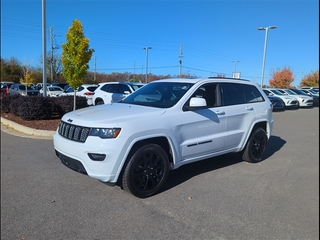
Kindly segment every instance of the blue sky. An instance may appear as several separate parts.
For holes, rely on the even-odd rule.
[[[83,25],[84,35],[90,39],[89,46],[95,50],[90,63],[90,71],[95,71],[103,73],[122,72],[145,74],[146,60],[146,51],[142,48],[153,47],[148,52],[148,72],[157,75],[178,75],[180,71],[179,59],[181,55],[182,63],[182,73],[203,77],[214,76],[221,74],[231,77],[235,69],[241,74],[241,78],[260,83],[262,68],[265,35],[266,31],[257,31],[258,27],[278,26],[268,31],[268,36],[265,67],[264,84],[268,84],[271,72],[280,70],[287,66],[291,69],[295,77],[294,86],[298,86],[303,76],[319,69],[319,0],[276,0],[153,0],[45,0],[46,9],[45,13],[47,34],[47,50],[51,48],[49,33],[51,27],[53,35],[53,46],[57,47],[55,54],[61,54],[61,44],[65,42],[65,36],[74,19],[79,19]],[[15,57],[23,63],[41,67],[42,45],[42,0],[1,0],[1,58],[8,59]]]

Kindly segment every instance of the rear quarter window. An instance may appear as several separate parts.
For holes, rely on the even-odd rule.
[[[260,102],[264,101],[264,99],[259,90],[254,86],[250,85],[242,84],[242,88],[245,95],[246,103]]]

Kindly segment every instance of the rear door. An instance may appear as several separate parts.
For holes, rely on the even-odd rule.
[[[221,83],[222,100],[222,104],[226,109],[226,115],[227,119],[226,128],[225,148],[228,149],[237,148],[242,143],[250,129],[256,117],[256,112],[259,112],[261,105],[264,105],[264,99],[258,89],[254,86],[245,84],[237,83]]]

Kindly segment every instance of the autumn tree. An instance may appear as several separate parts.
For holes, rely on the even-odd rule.
[[[269,81],[270,86],[276,88],[292,88],[294,87],[290,84],[294,81],[294,77],[292,71],[290,70],[291,69],[286,67],[281,70],[282,71],[273,72],[271,75],[272,78]]]
[[[34,80],[33,73],[34,72],[26,72],[26,73],[23,78],[20,79],[20,83],[23,84],[25,84],[28,88],[31,84],[31,82],[32,84]]]
[[[300,87],[319,87],[319,70],[315,70],[317,71],[313,71],[309,74],[305,75],[303,79],[302,79],[300,83]]]
[[[62,59],[63,68],[62,73],[67,82],[74,90],[74,111],[76,108],[76,89],[82,85],[87,74],[89,67],[88,63],[90,60],[94,49],[89,49],[89,39],[84,36],[82,25],[82,23],[77,19],[72,22],[72,26],[68,30],[66,37],[66,43],[62,45],[62,54],[61,61]]]

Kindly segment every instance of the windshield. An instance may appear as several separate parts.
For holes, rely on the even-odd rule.
[[[289,94],[292,95],[299,95],[297,93],[289,89],[284,90]]]
[[[48,87],[48,90],[51,91],[61,91],[63,90],[59,87]]]
[[[136,91],[132,93],[119,102],[123,103],[141,105],[153,107],[164,108],[168,108],[174,106],[182,97],[192,86],[192,83],[187,83],[165,82],[154,82],[148,84]]]
[[[139,84],[132,84],[131,86],[134,91],[135,91],[142,87],[143,86],[145,86],[143,84],[137,85]]]
[[[307,93],[302,91],[303,90],[295,89],[294,90],[290,90],[296,92],[297,94],[304,95],[309,95]]]
[[[287,95],[277,90],[270,90],[271,92],[277,95]]]
[[[70,87],[64,92],[69,93],[74,92],[74,89]]]

